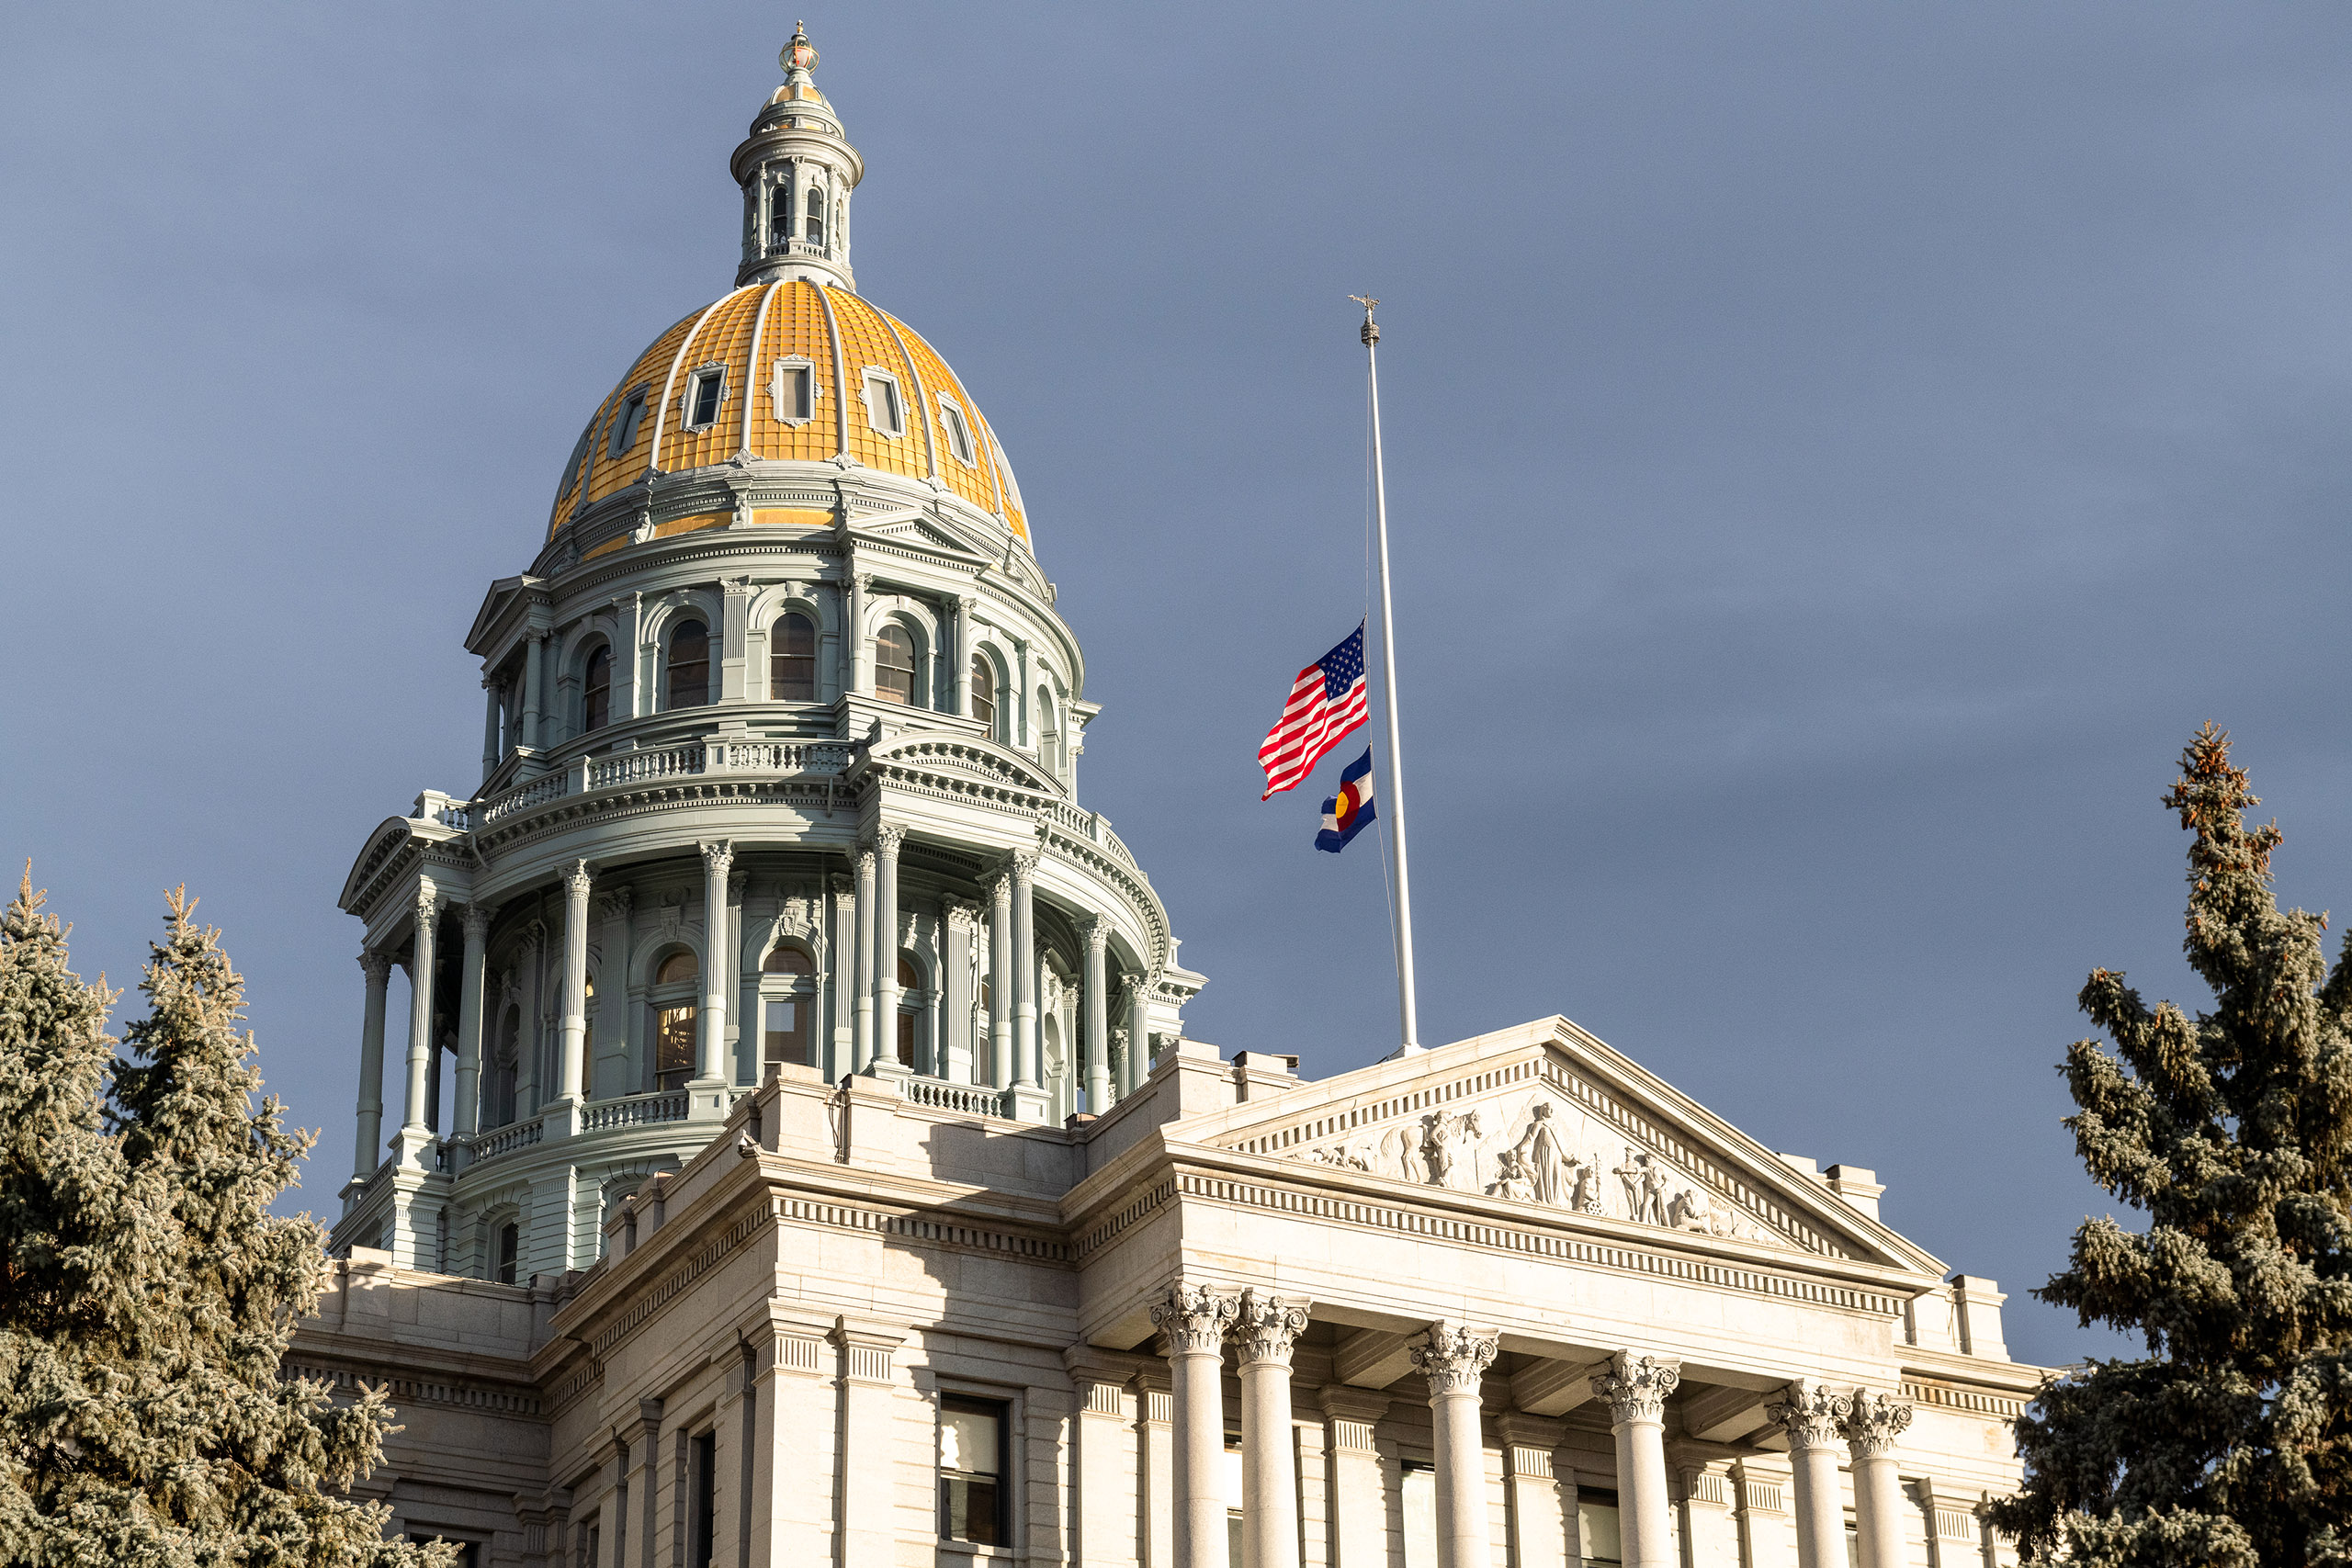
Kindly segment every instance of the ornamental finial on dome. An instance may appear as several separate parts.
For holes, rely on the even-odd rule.
[[[789,78],[806,79],[820,60],[818,52],[809,42],[805,32],[805,22],[797,21],[795,32],[778,58]]]

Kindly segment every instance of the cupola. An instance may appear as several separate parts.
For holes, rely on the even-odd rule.
[[[849,257],[850,196],[864,174],[861,157],[844,136],[833,108],[812,82],[818,56],[799,23],[779,58],[786,78],[755,117],[746,139],[733,152],[729,169],[743,192],[743,243],[737,285],[801,279],[855,290]]]

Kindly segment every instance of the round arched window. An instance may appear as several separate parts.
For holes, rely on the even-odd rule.
[[[992,737],[995,732],[997,710],[995,669],[986,655],[976,654],[972,660],[970,674],[972,715],[988,726]]]
[[[808,188],[806,200],[805,239],[809,244],[823,245],[825,238],[825,193],[822,186],[813,186]]]
[[[710,654],[707,629],[702,621],[691,619],[680,623],[671,634],[668,673],[668,707],[675,709],[705,705],[709,699]]]
[[[896,1040],[897,1055],[899,1062],[910,1068],[916,1066],[918,1043],[924,1013],[921,993],[923,987],[923,976],[918,965],[908,956],[900,954],[897,966],[897,981],[899,989]]]
[[[811,962],[806,954],[794,947],[777,946],[762,963],[763,1061],[768,1065],[814,1066],[811,1045],[812,1014],[816,998]]]
[[[698,1010],[691,989],[700,972],[697,958],[690,952],[679,952],[663,958],[655,974],[654,1064],[657,1086],[665,1090],[682,1086],[691,1077],[695,1068]]]
[[[584,734],[603,728],[610,719],[611,654],[608,648],[600,646],[588,657],[583,674],[583,705],[582,728]]]
[[[817,634],[813,620],[800,612],[787,612],[775,622],[770,635],[770,699],[783,701],[817,701]]]
[[[884,626],[876,638],[875,695],[882,700],[905,705],[915,701],[915,653],[912,635],[903,626],[891,625]]]

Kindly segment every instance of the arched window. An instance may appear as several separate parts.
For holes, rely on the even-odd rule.
[[[681,622],[671,634],[668,671],[668,708],[675,709],[707,704],[710,668],[709,641],[707,626],[696,618]]]
[[[519,1261],[519,1227],[514,1222],[508,1222],[498,1226],[495,1238],[495,1277],[498,1282],[508,1285],[516,1285]]]
[[[904,626],[891,625],[884,626],[876,638],[876,696],[882,700],[905,705],[915,701],[915,652],[912,636]]]
[[[918,1050],[927,1012],[927,1000],[922,971],[910,958],[901,953],[898,961],[899,1010],[895,1041],[898,1061],[911,1069],[916,1066]]]
[[[600,646],[589,657],[583,671],[583,702],[582,729],[583,733],[594,731],[609,722],[612,659],[609,647]]]
[[[1056,709],[1049,689],[1041,685],[1036,694],[1034,725],[1035,750],[1040,762],[1050,771],[1058,771],[1059,765],[1056,749],[1057,732],[1055,723]]]
[[[772,188],[769,231],[770,250],[776,251],[787,250],[791,235],[790,200],[791,186],[786,182],[778,184]]]
[[[816,998],[813,967],[808,956],[797,948],[779,945],[763,962],[760,987],[763,1012],[763,1066],[783,1064],[814,1066],[811,1049],[811,1020]]]
[[[985,723],[992,738],[996,733],[997,700],[995,670],[992,662],[984,654],[976,654],[972,660],[970,676],[972,716]]]
[[[825,238],[825,192],[821,186],[811,186],[807,192],[805,207],[806,213],[805,238],[809,244],[823,245]]]
[[[816,670],[817,633],[813,621],[802,613],[788,610],[773,626],[770,640],[770,698],[781,701],[816,701],[818,696]]]
[[[696,1065],[696,1042],[698,1012],[694,988],[699,974],[698,959],[691,952],[680,952],[664,958],[657,970],[650,999],[655,1014],[654,1069],[657,1088],[666,1089],[681,1087],[692,1077]]]

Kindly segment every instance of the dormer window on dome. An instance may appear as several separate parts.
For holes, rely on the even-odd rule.
[[[797,355],[778,359],[774,365],[771,384],[771,395],[775,420],[787,425],[797,426],[813,420],[818,389],[813,361]]]
[[[640,385],[629,392],[616,410],[608,428],[607,458],[616,461],[621,459],[634,445],[642,423],[649,398],[649,388]]]
[[[684,428],[690,432],[707,429],[717,423],[725,390],[725,367],[714,364],[698,367],[690,377],[683,405]]]
[[[867,412],[868,423],[877,434],[893,438],[903,437],[906,433],[903,404],[896,376],[886,370],[870,367],[865,370],[863,397]]]
[[[968,468],[977,466],[976,451],[968,425],[960,406],[944,393],[935,395],[950,453],[960,462]]]

